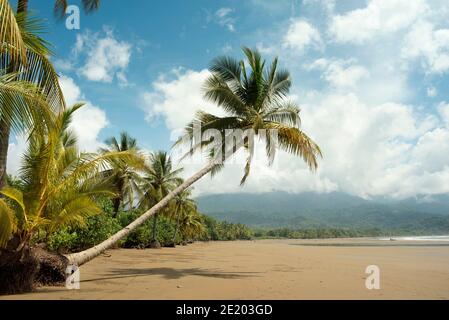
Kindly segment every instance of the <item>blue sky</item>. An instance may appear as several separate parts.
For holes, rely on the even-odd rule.
[[[291,71],[293,82],[291,96],[302,108],[303,128],[323,147],[324,157],[316,174],[311,174],[299,160],[280,152],[276,167],[267,168],[263,158],[255,164],[255,172],[243,191],[256,192],[283,190],[291,192],[312,191],[322,192],[341,191],[368,197],[381,196],[405,197],[449,192],[449,98],[448,90],[449,54],[449,4],[443,0],[400,0],[332,1],[318,0],[176,1],[104,0],[99,11],[88,16],[81,14],[81,30],[67,30],[64,21],[56,21],[52,14],[52,1],[29,0],[31,8],[48,22],[48,32],[45,36],[55,47],[55,61],[68,101],[82,100],[88,103],[73,125],[86,149],[96,149],[105,138],[125,130],[138,139],[141,146],[147,150],[170,149],[171,139],[198,108],[218,113],[215,107],[201,99],[201,84],[208,75],[207,66],[213,58],[223,54],[241,57],[240,46],[257,47],[269,60],[278,55],[282,65]],[[197,193],[242,191],[238,184],[241,166],[230,166],[211,183],[209,179],[199,184]],[[19,140],[12,143],[10,170],[16,169],[18,156],[23,148]]]

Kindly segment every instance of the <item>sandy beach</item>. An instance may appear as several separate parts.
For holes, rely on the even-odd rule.
[[[449,242],[382,241],[365,239],[345,239],[341,240],[270,240],[200,243],[157,250],[136,250],[126,249],[112,250],[81,267],[81,290],[67,290],[63,287],[41,287],[35,293],[0,297],[0,299],[449,299]],[[380,269],[380,290],[368,290],[365,286],[365,270],[368,265],[377,265]]]

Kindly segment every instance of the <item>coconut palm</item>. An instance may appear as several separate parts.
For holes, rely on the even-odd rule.
[[[123,162],[124,161],[111,162],[111,168],[102,173],[115,185],[118,192],[117,196],[112,199],[113,203],[113,209],[114,215],[117,215],[121,205],[123,204],[133,208],[134,195],[139,189],[139,184],[143,182],[141,177],[139,171],[144,169],[144,160],[143,155],[138,151],[136,139],[129,136],[126,132],[121,132],[119,141],[114,137],[110,138],[106,140],[107,147],[100,149],[101,153],[105,154],[112,152],[127,152],[131,154],[133,158],[133,161]]]
[[[55,0],[54,11],[55,15],[61,17],[63,17],[66,11],[66,9],[68,5],[68,1],[66,0]],[[83,8],[86,13],[90,13],[98,9],[100,5],[101,1],[99,0],[82,0]],[[25,0],[20,0],[23,1]]]
[[[191,197],[191,189],[187,189],[180,193],[173,199],[169,208],[169,215],[172,220],[176,222],[175,230],[173,236],[173,244],[175,245],[178,232],[182,223],[188,215],[197,212],[197,208],[196,203]]]
[[[115,196],[114,186],[100,173],[110,166],[111,162],[115,163],[120,160],[126,161],[130,158],[127,152],[113,152],[101,154],[80,153],[76,145],[76,138],[70,130],[69,126],[73,113],[80,108],[82,104],[78,104],[57,115],[53,125],[46,135],[31,135],[19,174],[21,190],[7,186],[0,191],[4,198],[0,199],[0,248],[5,247],[12,237],[19,240],[14,249],[18,252],[25,247],[37,230],[44,230],[49,234],[55,231],[62,226],[83,224],[87,217],[102,212],[94,200],[100,195]]]
[[[174,169],[172,163],[170,156],[165,151],[160,151],[150,154],[149,160],[149,164],[145,170],[143,178],[144,182],[141,187],[144,193],[140,201],[139,207],[145,210],[148,210],[173,191],[182,181],[179,175],[182,171],[182,168]],[[155,214],[153,219],[152,236],[152,242],[151,246],[155,247],[159,247],[157,239],[157,219],[160,214]]]
[[[70,261],[82,264],[92,259],[127,235],[150,218],[165,208],[171,200],[198,180],[207,174],[213,172],[222,167],[222,158],[218,159],[219,154],[215,154],[211,151],[216,150],[212,144],[194,140],[194,123],[201,124],[201,134],[208,129],[216,129],[226,139],[226,129],[253,129],[260,139],[265,139],[268,158],[272,161],[276,150],[280,149],[300,157],[304,160],[311,170],[315,170],[318,166],[317,159],[321,154],[320,147],[300,129],[299,108],[286,98],[292,83],[288,71],[278,69],[278,59],[274,60],[268,67],[257,50],[243,49],[247,61],[238,61],[230,57],[221,57],[214,60],[210,68],[211,74],[205,85],[205,97],[219,106],[228,115],[221,117],[199,111],[195,120],[186,126],[186,136],[192,142],[190,151],[205,150],[212,156],[211,160],[199,171],[176,188],[150,209],[125,228],[95,247],[79,253],[72,254],[67,256]],[[242,181],[246,180],[250,171],[252,149],[247,139],[243,139],[240,143],[249,154]],[[278,138],[273,140],[270,135],[261,135],[261,129],[276,130]]]
[[[197,239],[202,236],[206,232],[206,228],[202,218],[200,214],[196,211],[188,211],[183,216],[180,222],[180,231],[185,242],[186,241],[192,241]]]
[[[16,20],[14,12],[10,5],[8,0],[0,0],[0,40],[2,44],[0,48],[0,53],[3,54],[7,52],[10,54],[12,60],[17,61],[26,62],[26,49],[19,26]]]
[[[2,21],[6,20],[8,23],[2,23],[0,33],[2,39],[10,40],[13,42],[4,44],[1,52],[0,69],[3,73],[15,81],[26,82],[32,84],[38,88],[54,111],[58,111],[65,107],[65,103],[58,79],[58,75],[49,60],[51,53],[48,43],[37,34],[43,29],[41,21],[26,14],[27,8],[27,1],[23,2],[19,1],[17,14],[15,18],[15,24],[13,23],[10,10],[5,5],[6,1],[2,0],[1,7]],[[6,164],[10,133],[12,127],[15,123],[23,121],[29,108],[16,108],[15,112],[11,112],[11,106],[7,104],[0,104],[0,188],[2,187],[6,178]],[[17,49],[14,47],[15,43],[23,44],[23,50],[19,60],[17,58]],[[32,122],[32,126],[27,127],[33,130],[35,126],[40,124],[39,120]],[[18,36],[17,32],[20,32],[20,41],[17,40]]]

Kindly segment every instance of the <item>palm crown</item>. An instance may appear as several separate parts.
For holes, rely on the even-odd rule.
[[[254,133],[265,140],[266,151],[270,164],[273,160],[277,149],[281,149],[290,153],[300,156],[313,171],[317,168],[317,157],[321,157],[321,151],[318,145],[300,129],[300,110],[298,106],[287,99],[291,84],[290,74],[286,71],[278,69],[278,58],[274,59],[269,68],[257,50],[252,50],[245,47],[243,51],[247,60],[247,64],[243,61],[238,61],[230,57],[220,57],[212,61],[210,69],[211,75],[204,85],[205,98],[215,103],[228,114],[222,118],[203,111],[197,112],[195,119],[185,127],[185,136],[178,140],[178,144],[186,138],[192,139],[196,125],[200,125],[202,135],[209,129],[219,130],[225,142],[227,129],[238,129],[245,130],[252,129]],[[249,174],[253,151],[248,142],[248,137],[241,143],[249,154],[241,184],[245,182]],[[197,141],[193,143],[189,153],[205,147],[210,149],[212,141]],[[277,139],[273,138],[271,134],[259,135],[261,129],[277,131]],[[217,164],[213,171],[220,169],[222,165]]]
[[[161,151],[150,154],[149,159],[149,164],[146,168],[144,174],[144,182],[141,187],[146,190],[146,194],[142,196],[140,206],[146,208],[150,208],[163,198],[179,185],[182,180],[179,175],[183,169],[173,169],[172,161],[169,155],[166,152]]]
[[[62,17],[64,16],[66,9],[68,5],[68,1],[66,0],[56,0],[55,3],[54,7],[54,11],[55,15]],[[100,7],[100,0],[82,0],[82,4],[85,12],[88,13],[92,12],[96,10]]]
[[[114,214],[117,214],[122,203],[131,207],[133,206],[134,194],[139,191],[139,185],[142,181],[139,171],[144,169],[144,156],[138,151],[136,139],[135,139],[125,132],[121,132],[119,141],[114,137],[110,138],[106,141],[107,147],[100,149],[101,153],[106,154],[112,152],[128,152],[132,157],[132,161],[125,162],[121,161],[112,161],[109,169],[103,172],[103,175],[109,179],[116,187],[118,191],[118,195],[113,200]]]

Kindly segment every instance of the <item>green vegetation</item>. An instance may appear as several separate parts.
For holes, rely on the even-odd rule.
[[[389,235],[389,233],[378,229],[344,229],[328,228],[306,229],[298,229],[280,228],[278,229],[258,229],[254,231],[254,237],[263,239],[272,238],[302,239],[314,239],[337,238],[345,238],[368,237],[376,237]]]
[[[448,195],[435,196],[433,202],[425,202],[415,198],[384,201],[377,199],[369,200],[343,193],[334,192],[325,194],[313,193],[305,193],[295,194],[283,192],[272,192],[261,194],[226,194],[202,196],[196,199],[200,211],[220,220],[245,224],[252,228],[266,230],[288,228],[292,230],[322,230],[326,229],[349,230],[364,234],[371,235],[370,230],[380,230],[384,233],[398,235],[447,235],[449,231],[449,199]]]
[[[104,213],[88,218],[86,224],[82,226],[78,226],[61,228],[56,232],[46,237],[45,233],[41,233],[32,240],[34,244],[45,243],[50,250],[62,253],[74,252],[88,248],[102,242],[137,218],[143,212],[137,209],[126,211],[121,211],[116,215],[114,214],[113,201],[104,199],[99,201],[103,209]],[[182,221],[178,220],[176,216],[162,216],[157,219],[156,226],[157,236],[156,240],[163,246],[173,246],[173,244],[185,244],[192,241],[218,241],[241,240],[248,240],[253,238],[253,231],[245,225],[218,221],[213,218],[204,215],[198,214],[199,220],[202,227],[200,232]],[[123,240],[117,245],[118,247],[131,248],[145,248],[150,247],[153,240],[153,234],[154,218],[152,218]],[[190,230],[194,230],[193,234]]]

